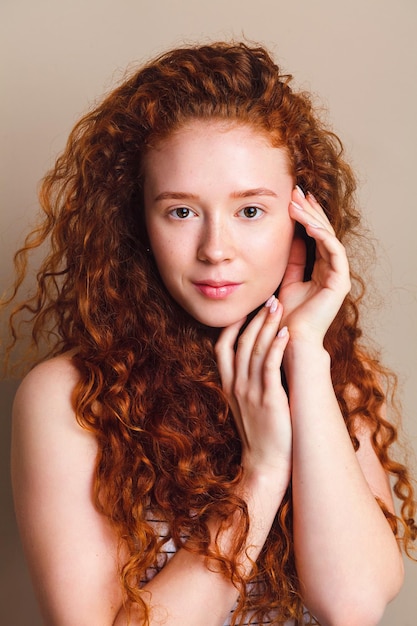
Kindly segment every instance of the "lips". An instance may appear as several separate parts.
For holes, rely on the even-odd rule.
[[[218,281],[207,280],[199,282],[195,282],[194,285],[198,291],[208,298],[213,299],[223,299],[227,297],[237,290],[240,287],[241,283],[237,283],[222,281]]]

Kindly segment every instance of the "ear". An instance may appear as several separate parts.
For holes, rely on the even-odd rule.
[[[294,237],[302,239],[305,245],[305,263],[303,281],[306,282],[310,281],[316,259],[316,243],[314,239],[308,235],[304,227],[300,224],[296,222]]]
[[[303,282],[305,274],[307,253],[306,255],[306,245],[304,239],[296,234],[293,239],[291,247],[287,266],[280,288],[298,282]]]

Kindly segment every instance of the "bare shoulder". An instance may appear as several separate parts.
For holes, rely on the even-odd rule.
[[[15,398],[14,407],[14,413],[19,415],[28,408],[32,411],[44,408],[52,404],[59,403],[61,409],[72,410],[71,396],[75,386],[79,379],[79,375],[77,370],[72,361],[70,354],[64,354],[39,364],[32,369],[25,377],[18,388]]]
[[[37,594],[47,623],[63,625],[99,623],[112,625],[121,602],[121,592],[118,579],[117,558],[117,540],[106,519],[97,510],[93,501],[96,462],[98,447],[96,437],[77,422],[72,401],[74,388],[79,379],[79,374],[69,355],[63,355],[36,366],[23,380],[17,392],[13,409],[12,450],[12,477],[16,514],[21,536]]]
[[[83,432],[86,438],[87,432],[80,427],[75,417],[72,399],[74,389],[79,379],[79,373],[69,354],[65,354],[39,364],[35,367],[25,376],[17,390],[13,405],[13,430],[15,434],[19,429],[23,429],[23,434],[26,438],[40,429],[45,437],[48,432],[56,434],[60,431],[72,432],[73,434]]]
[[[13,475],[17,484],[21,474],[30,474],[32,478],[32,490],[35,491],[37,477],[45,478],[48,473],[48,468],[54,467],[57,478],[65,469],[65,464],[69,467],[74,464],[91,474],[97,452],[96,439],[92,434],[80,426],[76,419],[72,399],[74,388],[79,379],[79,374],[69,355],[62,355],[41,363],[28,373],[18,388],[13,405],[12,452],[12,465]],[[47,481],[43,480],[43,485],[51,481],[50,477]]]
[[[41,491],[48,491],[59,486],[59,482],[68,470],[76,464],[82,471],[91,475],[94,466],[97,449],[95,437],[77,423],[72,401],[73,390],[79,379],[79,374],[69,355],[62,355],[40,364],[28,373],[18,388],[13,405],[12,425],[12,474],[14,481],[16,502],[18,506],[21,497],[25,503],[31,496],[38,497]],[[30,476],[31,490],[24,487],[25,481]]]

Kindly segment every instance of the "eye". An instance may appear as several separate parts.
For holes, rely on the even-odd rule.
[[[247,206],[240,210],[239,213],[242,216],[249,219],[258,219],[264,214],[263,210],[258,207],[254,206]]]
[[[183,220],[191,217],[196,214],[190,209],[186,207],[178,207],[169,212],[171,216],[177,219],[181,219]]]

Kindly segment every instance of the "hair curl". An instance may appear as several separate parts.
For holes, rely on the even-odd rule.
[[[45,215],[42,224],[30,235],[16,257],[18,272],[15,293],[25,277],[27,252],[49,240],[51,248],[37,275],[37,293],[16,308],[10,325],[16,342],[15,319],[28,312],[33,325],[33,342],[37,346],[46,332],[52,355],[75,349],[74,361],[81,375],[73,396],[78,423],[95,433],[99,446],[95,483],[95,504],[109,518],[129,554],[120,572],[127,599],[146,609],[139,582],[156,562],[162,545],[146,516],[149,509],[166,521],[175,544],[196,551],[215,559],[217,566],[243,590],[234,618],[236,622],[251,609],[260,620],[274,608],[277,622],[292,618],[301,619],[302,607],[293,551],[291,494],[289,488],[252,575],[262,581],[259,597],[246,596],[237,566],[237,555],[247,535],[248,521],[245,504],[233,494],[240,477],[240,445],[234,422],[222,393],[210,333],[185,314],[164,289],[151,257],[146,253],[147,239],[143,216],[143,157],[147,150],[191,119],[225,119],[247,124],[268,135],[274,145],[286,148],[296,182],[315,195],[325,210],[340,240],[351,247],[360,220],[354,201],[355,181],[338,138],[319,120],[308,94],[292,91],[291,76],[282,74],[265,49],[239,44],[217,44],[176,49],[155,59],[130,77],[76,124],[64,151],[43,181],[39,197]],[[398,518],[385,513],[407,550],[415,534],[413,489],[406,467],[394,461],[388,449],[397,437],[397,429],[381,413],[386,396],[381,382],[390,376],[375,357],[362,347],[357,307],[364,293],[364,282],[356,274],[353,278],[357,289],[348,296],[326,336],[326,347],[331,356],[333,385],[355,448],[359,445],[354,432],[358,415],[372,430],[372,443],[383,466],[395,478],[395,492],[402,504]],[[238,512],[241,522],[232,557],[210,547],[207,521],[215,515],[225,525]],[[307,246],[312,244],[303,231]]]

